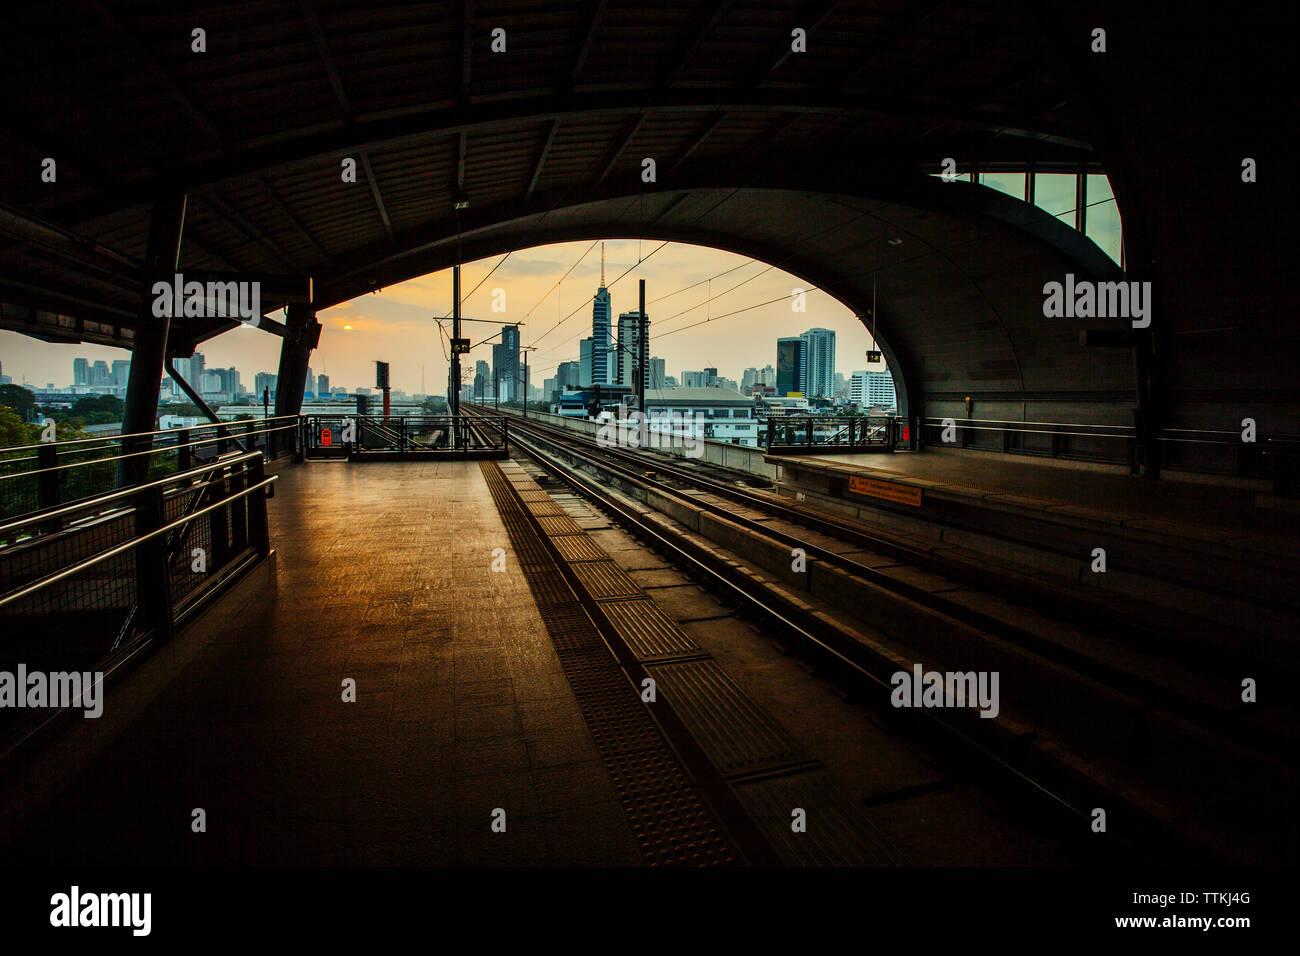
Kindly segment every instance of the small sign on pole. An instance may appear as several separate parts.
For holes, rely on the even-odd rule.
[[[470,350],[470,340],[467,338],[451,338],[451,354],[467,354]]]

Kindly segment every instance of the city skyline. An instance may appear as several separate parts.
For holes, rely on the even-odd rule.
[[[869,332],[844,304],[776,266],[712,248],[679,243],[644,242],[633,240],[606,240],[606,269],[612,316],[637,309],[637,278],[646,278],[651,354],[665,360],[668,375],[679,376],[682,370],[717,366],[723,376],[739,381],[745,368],[774,364],[774,339],[820,326],[836,331],[841,355],[855,357],[874,347]],[[600,281],[600,242],[570,242],[540,246],[470,263],[463,267],[464,315],[506,324],[521,321],[521,346],[538,345],[528,360],[533,383],[555,376],[559,362],[579,359],[579,340],[591,335],[592,300]],[[449,366],[435,321],[451,311],[451,270],[441,270],[320,311],[319,320],[325,328],[311,365],[351,391],[372,385],[374,360],[391,362],[393,387],[411,394],[444,395]],[[15,383],[42,387],[49,381],[59,386],[69,379],[74,357],[111,362],[129,357],[124,351],[103,346],[46,343],[12,332],[0,332],[0,360]],[[278,370],[280,338],[242,325],[199,346],[209,367],[238,368],[245,381]],[[499,329],[473,322],[466,327],[474,346],[461,365],[469,370],[490,346]],[[806,312],[791,310],[791,291],[806,288]],[[841,361],[846,373],[866,361]],[[492,306],[503,299],[506,309],[494,313]]]

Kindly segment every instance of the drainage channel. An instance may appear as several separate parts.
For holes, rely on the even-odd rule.
[[[899,862],[896,852],[869,827],[822,767],[639,588],[552,498],[515,465],[480,464],[575,695],[649,863],[714,864],[878,865]],[[654,702],[642,700],[647,681],[653,681]]]

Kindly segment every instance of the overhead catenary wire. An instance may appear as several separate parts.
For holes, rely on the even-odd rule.
[[[507,259],[513,254],[513,250],[506,253],[471,290],[468,294],[462,297],[462,303],[468,300]],[[454,310],[454,304],[442,318],[446,319],[451,317]]]
[[[982,233],[941,247],[931,247],[919,254],[901,257],[897,263],[878,267],[872,271],[877,273],[895,271],[919,261],[937,255],[943,255],[953,250],[987,240],[990,234]],[[750,311],[788,299],[788,294],[779,297],[729,312],[701,321],[659,333],[655,338],[660,338],[681,331],[685,331],[713,321]],[[791,244],[797,248],[812,239],[847,227],[867,216],[868,212],[859,212],[858,215],[815,231]],[[736,271],[751,263],[759,260],[751,259],[718,274],[698,281],[652,301],[658,302],[700,285],[710,283],[711,279]],[[745,283],[743,282],[715,295],[711,295],[704,301],[660,321],[666,322],[685,314],[711,302],[715,298],[719,298]],[[1064,210],[1058,213],[1049,212],[1037,206],[1040,215],[1024,223],[1028,225],[1067,215],[1076,210]],[[794,252],[771,263],[763,270],[750,278],[756,278],[781,265],[795,256]],[[1115,201],[1110,197],[1083,204],[1085,209]],[[595,297],[591,295],[562,321],[566,321],[592,301]],[[538,369],[537,372],[548,371],[558,368],[560,362]],[[550,349],[553,351],[576,340],[580,335]],[[870,331],[875,341],[875,307],[873,302],[873,327]],[[819,287],[814,286],[805,289],[806,292],[821,291]],[[562,323],[558,324],[538,338],[535,343]],[[663,248],[668,243],[662,243],[651,255]]]
[[[594,301],[594,294],[586,299],[567,315],[553,326],[534,339],[530,345],[534,347],[540,340],[573,317],[588,304]],[[605,288],[613,287],[616,283],[629,274],[643,262],[649,259],[669,243],[665,241],[649,253],[639,262],[635,263],[608,284]]]

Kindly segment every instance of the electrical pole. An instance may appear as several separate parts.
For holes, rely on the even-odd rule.
[[[451,405],[453,440],[453,449],[460,448],[460,399],[461,375],[460,356],[453,345],[451,357],[452,369]],[[453,342],[459,341],[461,334],[460,262],[453,267]]]
[[[523,353],[523,380],[522,384],[523,398],[523,417],[527,418],[527,406],[529,395],[529,390],[530,384],[528,374],[528,361],[527,352],[536,349],[536,347],[530,346],[521,346],[520,349]]]
[[[645,408],[645,381],[648,374],[648,360],[649,356],[648,341],[648,318],[646,314],[645,289],[645,281],[643,277],[639,282],[639,295],[637,349],[636,364],[634,374],[634,392],[637,398],[637,409],[644,414]]]

